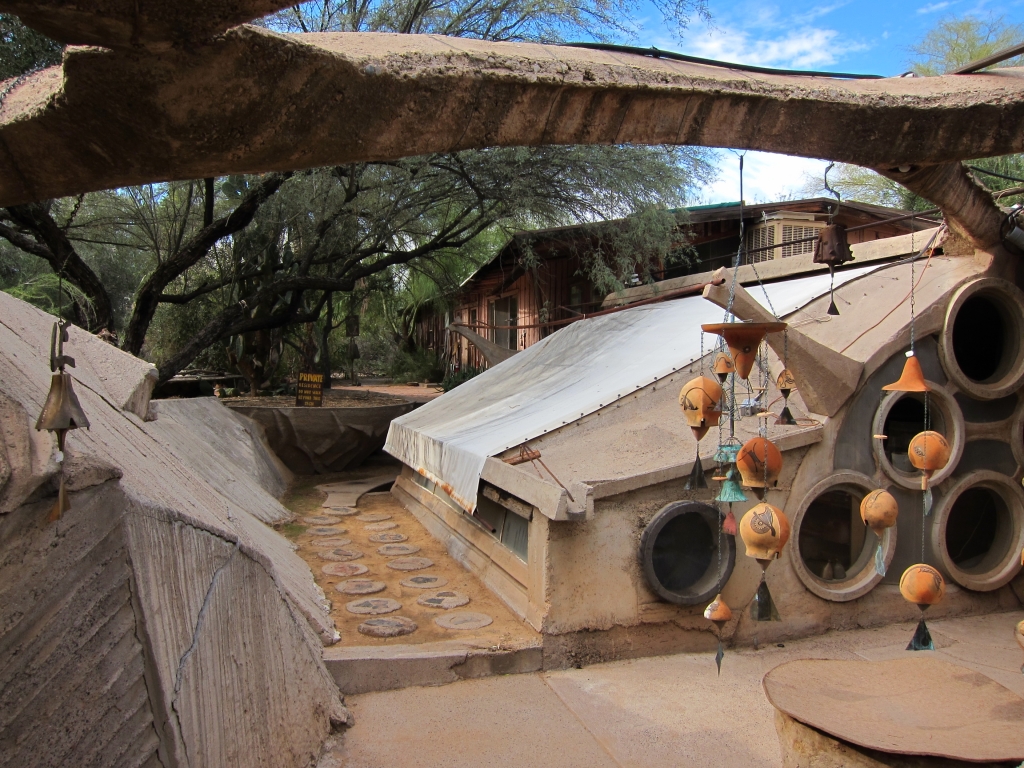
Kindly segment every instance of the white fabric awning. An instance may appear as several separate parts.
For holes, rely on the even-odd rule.
[[[699,359],[701,352],[701,324],[723,321],[723,310],[699,295],[640,307],[576,322],[436,399],[392,422],[384,450],[441,486],[455,501],[469,511],[475,510],[479,480],[486,459],[574,421]],[[816,275],[764,286],[779,317],[788,315],[829,290],[829,275]],[[837,286],[884,266],[874,265],[835,274]],[[763,290],[752,287],[750,294],[768,309]],[[705,354],[717,344],[717,336],[705,334]]]

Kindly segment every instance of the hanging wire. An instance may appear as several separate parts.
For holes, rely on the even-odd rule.
[[[744,219],[743,178],[744,158],[746,153],[739,153],[739,186],[740,190],[739,211],[739,243],[734,263],[732,281],[730,287],[730,293],[725,315],[725,322],[729,322],[729,318],[732,314],[735,297],[738,278],[738,271],[742,260],[742,256],[744,248]]]

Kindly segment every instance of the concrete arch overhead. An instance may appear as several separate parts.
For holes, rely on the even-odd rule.
[[[282,35],[248,25],[203,38],[219,26],[195,26],[188,45],[174,45],[139,21],[140,45],[125,47],[122,32],[93,22],[88,42],[112,48],[70,48],[61,67],[43,70],[13,84],[0,109],[0,205],[157,180],[295,169],[490,146],[627,143],[726,146],[832,159],[880,169],[944,208],[954,229],[982,248],[999,242],[999,213],[989,196],[968,177],[958,160],[1024,151],[1024,69],[1011,69],[961,76],[859,80],[761,74],[627,54],[535,44],[498,43],[424,35],[361,33]],[[0,0],[0,10],[22,13],[26,21],[69,43],[84,40],[71,15],[45,14],[51,4]],[[274,1],[235,2],[254,17],[273,9]],[[99,9],[118,4],[76,2],[76,13],[105,18]],[[220,27],[246,14],[229,7],[219,19]]]

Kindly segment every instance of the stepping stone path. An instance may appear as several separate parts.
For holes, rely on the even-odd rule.
[[[469,603],[470,599],[467,595],[452,591],[440,591],[435,593],[423,596],[417,600],[417,604],[425,606],[446,609],[451,609],[463,606]]]
[[[356,519],[365,523],[377,523],[392,519],[392,515],[385,513],[366,513],[358,516]]]
[[[336,517],[325,515],[315,515],[313,516],[305,516],[301,518],[301,522],[311,525],[324,525],[324,526],[337,524],[339,522]]]
[[[376,543],[397,543],[405,541],[409,538],[405,535],[400,533],[378,533],[370,536],[369,541]]]
[[[330,538],[318,539],[311,542],[311,546],[318,548],[330,548],[345,547],[353,542],[349,538],[332,537]],[[344,529],[338,532],[340,533],[344,533]]]
[[[361,634],[377,637],[394,637],[413,633],[418,628],[416,623],[410,619],[399,616],[389,616],[370,619],[358,625],[357,629]]]
[[[367,566],[361,564],[332,562],[321,567],[322,572],[328,575],[338,577],[347,578],[364,574],[368,572]]]
[[[345,562],[362,558],[364,553],[361,551],[342,548],[337,548],[332,550],[322,551],[317,553],[322,559],[340,562]]]
[[[447,584],[447,579],[440,576],[421,574],[409,578],[400,582],[402,586],[415,589],[431,589],[443,587]]]
[[[331,506],[325,503],[322,508],[324,514],[340,517],[344,517],[358,514],[359,510],[356,508],[345,506]]]
[[[387,563],[387,567],[395,570],[404,571],[410,571],[428,568],[434,565],[433,561],[427,558],[421,557],[404,557],[392,560]]]
[[[383,591],[387,587],[384,582],[365,579],[352,579],[341,582],[335,586],[335,589],[341,593],[353,595],[361,595],[372,594]]]
[[[307,529],[307,533],[308,533],[314,536],[335,536],[346,531],[345,530],[332,527],[314,527]]]
[[[421,550],[418,546],[407,544],[387,544],[376,549],[378,554],[389,557],[405,556],[414,554]]]
[[[493,618],[485,614],[472,612],[460,611],[459,612],[444,614],[437,617],[434,620],[437,625],[445,629],[460,630],[471,630],[480,629],[489,625],[493,622]]]
[[[368,598],[347,603],[346,608],[350,613],[359,614],[380,615],[390,613],[401,609],[402,604],[390,598]]]
[[[364,526],[363,531],[384,531],[391,530],[399,526],[393,522],[382,522],[366,525]]]

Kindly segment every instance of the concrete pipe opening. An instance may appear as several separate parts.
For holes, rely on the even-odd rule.
[[[1024,545],[1024,492],[1010,477],[988,470],[981,470],[970,473],[957,481],[944,496],[935,511],[935,521],[932,528],[933,547],[950,578],[962,587],[977,591],[991,591],[1008,583],[1020,570],[1020,553]]]
[[[939,347],[943,366],[951,381],[967,394],[980,399],[992,399],[1005,396],[1017,388],[1024,379],[1024,345],[1020,342],[1024,335],[1024,292],[1009,282],[996,278],[983,278],[964,285],[955,293],[948,306]]]
[[[909,445],[914,436],[924,430],[926,410],[930,429],[937,431],[945,436],[951,447],[951,455],[946,467],[933,475],[932,485],[941,482],[952,474],[963,452],[965,432],[964,417],[954,397],[939,384],[929,381],[932,391],[927,393],[905,392],[891,392],[884,396],[876,412],[872,427],[872,435],[885,435],[884,439],[872,438],[873,448],[877,462],[885,474],[902,487],[920,490],[921,473],[910,464],[908,453]]]
[[[694,605],[710,602],[729,579],[735,564],[735,538],[719,531],[721,516],[715,507],[703,503],[686,501],[668,504],[658,512],[645,529],[641,537],[639,556],[646,579],[652,590],[666,601],[681,605]]]
[[[815,485],[803,498],[792,517],[792,536],[797,546],[791,557],[797,575],[812,593],[831,601],[844,602],[864,595],[883,579],[874,566],[876,550],[881,547],[883,560],[888,566],[895,554],[896,540],[896,527],[886,530],[880,538],[861,521],[859,509],[862,498],[877,486],[868,476],[854,472],[838,472]]]

